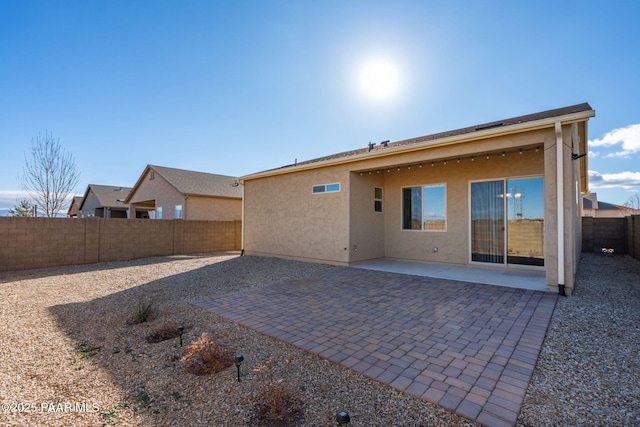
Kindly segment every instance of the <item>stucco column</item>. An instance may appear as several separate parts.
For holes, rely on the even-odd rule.
[[[564,180],[564,141],[562,133],[562,126],[560,122],[555,123],[556,147],[556,188],[557,224],[557,238],[558,244],[557,255],[558,259],[557,263],[558,275],[557,280],[559,289],[564,293],[565,280],[565,254],[564,250],[565,246],[564,223],[565,223],[564,208],[565,195]]]
[[[548,134],[544,143],[544,191],[545,195],[544,216],[544,247],[545,259],[546,281],[551,291],[558,292],[558,243],[557,238],[558,234],[557,197],[557,160],[556,140],[554,134]]]
[[[559,285],[563,285],[567,296],[571,295],[574,283],[576,251],[576,229],[578,221],[575,217],[575,203],[576,193],[574,177],[574,162],[571,157],[572,149],[572,129],[570,125],[564,127],[557,123],[554,130],[553,139],[549,138],[545,140],[545,245],[545,256],[546,278],[547,284],[553,292],[559,292]]]

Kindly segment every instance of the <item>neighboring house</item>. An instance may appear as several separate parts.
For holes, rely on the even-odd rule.
[[[627,206],[624,206],[598,201],[596,192],[582,195],[583,216],[587,217],[604,218],[618,218],[633,215],[640,215],[640,210],[631,208]]]
[[[128,207],[124,201],[131,190],[131,187],[112,186],[89,184],[86,190],[82,201],[79,207],[83,217],[121,218],[127,218],[128,212]]]
[[[131,209],[131,218],[174,219],[201,220],[218,220],[222,221],[241,220],[242,216],[242,189],[238,184],[235,177],[158,166],[148,165],[133,188],[126,200]]]
[[[82,196],[74,196],[69,207],[67,214],[68,217],[77,218],[77,217],[81,217],[80,205],[81,205],[84,197]]]
[[[515,272],[530,269],[545,272],[549,289],[570,294],[581,250],[581,223],[579,193],[588,191],[587,166],[587,121],[596,115],[588,103],[577,105],[392,143],[387,142],[241,177],[244,188],[243,248],[247,254],[267,255],[345,265],[382,258],[491,267]]]

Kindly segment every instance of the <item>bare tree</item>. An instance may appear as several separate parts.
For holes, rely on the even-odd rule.
[[[640,193],[636,192],[630,196],[628,200],[624,205],[625,206],[631,209],[640,210]]]
[[[44,213],[48,217],[55,217],[73,196],[73,192],[79,183],[80,174],[73,157],[70,153],[66,152],[59,142],[59,138],[55,139],[51,133],[45,132],[44,136],[39,133],[37,137],[32,139],[30,156],[25,155],[25,164],[23,173],[20,178],[23,188],[34,202]]]

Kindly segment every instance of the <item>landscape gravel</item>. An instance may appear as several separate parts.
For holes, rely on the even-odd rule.
[[[518,425],[529,426],[640,426],[640,262],[626,255],[607,255],[583,252],[576,279],[576,289],[570,298],[559,298],[518,419]]]
[[[130,261],[0,273],[0,361],[2,370],[0,388],[0,426],[78,426],[101,425],[136,426],[238,426],[261,425],[256,416],[256,396],[265,383],[253,371],[273,359],[275,377],[292,390],[303,404],[303,415],[293,426],[336,426],[335,414],[346,409],[352,418],[351,426],[472,426],[476,424],[438,406],[403,393],[281,341],[268,337],[192,305],[190,301],[314,274],[334,267],[326,265],[233,254],[213,254],[197,256],[161,257]],[[518,425],[640,425],[638,337],[640,263],[629,257],[583,254],[574,297],[560,298],[518,421]],[[241,382],[237,381],[235,365],[214,375],[198,376],[187,372],[180,358],[184,350],[177,338],[150,344],[146,338],[167,325],[185,325],[183,338],[185,347],[205,331],[245,358],[240,368]],[[151,304],[153,317],[146,323],[133,323],[139,308]]]

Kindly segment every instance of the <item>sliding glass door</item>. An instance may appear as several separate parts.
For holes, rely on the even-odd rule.
[[[471,183],[471,261],[504,264],[504,237],[505,233],[504,208],[504,200],[500,197],[504,192],[504,180]]]
[[[471,260],[475,262],[483,262],[497,264],[514,264],[544,266],[544,209],[543,178],[526,178],[477,182],[471,183]]]
[[[544,266],[544,211],[543,178],[530,178],[526,179],[512,179],[506,181],[505,201],[507,213],[507,263],[514,264]]]

